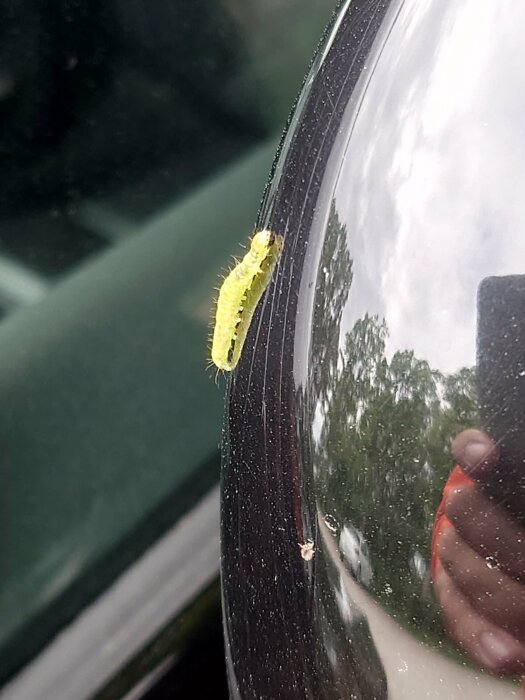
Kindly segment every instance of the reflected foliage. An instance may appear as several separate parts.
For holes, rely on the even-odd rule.
[[[340,527],[349,523],[362,533],[369,546],[374,574],[373,588],[386,605],[402,613],[406,620],[416,623],[435,637],[436,612],[430,593],[425,596],[433,521],[443,486],[453,466],[450,448],[452,439],[465,428],[479,425],[474,368],[463,368],[448,376],[436,370],[408,349],[387,353],[388,328],[384,319],[368,314],[357,320],[341,345],[339,341],[340,319],[352,279],[352,264],[346,248],[346,232],[334,212],[331,235],[334,239],[327,242],[325,263],[328,267],[317,290],[324,306],[317,307],[322,315],[315,327],[316,338],[313,347],[313,365],[316,381],[310,405],[315,417],[314,464],[318,498],[323,511],[336,519]]]
[[[340,222],[333,202],[326,229],[317,285],[313,324],[315,330],[312,341],[312,397],[323,405],[324,409],[328,410],[332,391],[338,380],[337,370],[339,355],[339,337],[342,314],[347,301],[353,277],[352,264],[346,241],[346,226]]]

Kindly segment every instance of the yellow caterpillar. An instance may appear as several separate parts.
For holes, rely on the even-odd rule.
[[[217,301],[214,330],[211,351],[212,362],[221,370],[232,371],[238,363],[241,353],[255,309],[270,281],[283,247],[283,237],[268,230],[264,230],[255,233],[252,238],[249,251],[244,257],[231,271],[224,280],[220,288]]]

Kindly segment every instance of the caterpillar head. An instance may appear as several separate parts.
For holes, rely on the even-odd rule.
[[[274,234],[271,230],[265,229],[266,230],[259,231],[255,233],[251,240],[251,250],[259,257],[265,257],[268,253],[270,249],[274,250],[276,252],[281,250],[283,241],[282,236]]]

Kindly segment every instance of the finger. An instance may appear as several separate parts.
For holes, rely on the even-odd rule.
[[[458,488],[450,494],[446,504],[445,513],[462,539],[467,544],[490,565],[495,566],[516,580],[525,583],[525,530],[502,508],[497,505],[496,501],[474,485]]]
[[[441,610],[445,628],[450,637],[481,666],[494,673],[501,675],[525,674],[525,645],[510,634],[477,613],[468,600],[461,592],[445,570],[441,569],[439,574],[434,583],[434,588]]]
[[[464,470],[469,476],[478,481],[486,481],[490,476],[495,468],[499,459],[499,450],[493,441],[482,431],[475,429],[469,429],[460,433],[454,440],[452,444],[452,453],[455,460]]]
[[[525,586],[512,579],[485,559],[474,552],[452,526],[440,533],[437,544],[437,550],[441,563],[455,584],[469,601],[472,607],[480,614],[521,640],[525,639]]]

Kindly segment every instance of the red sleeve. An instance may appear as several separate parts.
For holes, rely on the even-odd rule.
[[[460,466],[456,465],[452,471],[444,487],[442,499],[436,512],[432,536],[431,555],[431,574],[433,581],[441,565],[436,551],[438,535],[448,527],[452,526],[451,521],[446,517],[445,512],[446,503],[451,491],[461,486],[469,485],[474,483],[472,479],[466,475]]]

